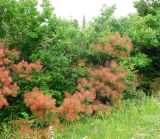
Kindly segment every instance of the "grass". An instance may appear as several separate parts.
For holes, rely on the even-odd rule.
[[[67,130],[65,132],[61,133],[57,133],[56,136],[57,139],[160,139],[160,103],[157,99],[150,99],[146,98],[141,101],[137,101],[129,102],[126,103],[126,107],[122,107],[118,110],[114,110],[112,114],[102,115],[101,118],[95,117],[90,118],[86,119],[82,122],[72,123],[74,124],[69,125]]]
[[[91,117],[86,117],[83,121],[77,122],[75,122],[67,126],[67,129],[62,132],[58,130],[55,131],[55,139],[160,139],[160,103],[157,99],[151,98],[146,98],[140,101],[127,101],[124,108],[124,105],[120,104],[119,108],[114,110],[113,111],[112,113],[108,113],[104,114],[99,113],[97,116]],[[17,133],[14,130],[7,126],[3,126],[3,132],[0,133],[0,139],[8,139],[12,138],[12,134],[13,134]]]

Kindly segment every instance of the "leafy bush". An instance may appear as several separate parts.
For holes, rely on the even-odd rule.
[[[85,114],[92,115],[96,111],[104,108],[110,105],[118,104],[118,101],[122,99],[123,93],[127,85],[125,80],[127,73],[123,66],[121,66],[113,60],[116,59],[117,61],[123,57],[128,55],[132,45],[130,40],[127,36],[122,38],[118,33],[111,35],[107,37],[108,42],[105,49],[102,52],[103,45],[99,45],[99,47],[95,46],[92,51],[94,52],[96,50],[103,54],[104,53],[112,59],[104,61],[109,63],[106,65],[100,63],[96,63],[95,65],[91,64],[88,66],[88,70],[86,78],[79,78],[77,85],[77,91],[72,94],[68,93],[65,93],[65,97],[62,101],[62,103],[57,106],[52,99],[47,96],[43,95],[38,89],[34,89],[30,92],[26,92],[24,101],[27,106],[36,117],[43,117],[49,114],[53,114],[59,115],[51,118],[57,120],[58,116],[60,121],[66,120],[70,122],[72,121],[81,119]],[[87,60],[78,60],[77,65],[82,66],[87,65],[89,61]],[[110,45],[114,49],[108,49]],[[120,52],[120,56],[116,55]],[[117,40],[118,37],[118,42]]]

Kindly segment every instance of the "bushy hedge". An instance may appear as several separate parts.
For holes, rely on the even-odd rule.
[[[0,94],[0,122],[6,122],[22,118],[28,121],[31,120],[35,123],[29,126],[36,127],[44,127],[53,124],[59,124],[62,122],[69,122],[80,119],[87,115],[91,115],[100,110],[106,110],[111,106],[116,106],[120,100],[128,98],[139,97],[143,96],[141,89],[151,92],[159,91],[159,78],[160,74],[159,67],[160,63],[159,50],[159,20],[160,12],[156,10],[156,14],[147,14],[142,17],[140,15],[131,15],[121,19],[115,19],[112,15],[114,11],[114,7],[103,7],[101,14],[89,23],[80,27],[76,20],[67,20],[59,18],[55,15],[52,7],[48,0],[42,0],[42,12],[37,11],[37,0],[23,0],[18,1],[14,0],[0,0],[0,37],[6,44],[0,42],[0,83],[1,87]],[[23,122],[24,120],[19,120]]]

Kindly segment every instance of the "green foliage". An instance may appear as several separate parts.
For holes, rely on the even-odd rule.
[[[122,35],[127,34],[132,38],[133,45],[133,49],[131,53],[131,57],[124,59],[125,63],[126,63],[127,67],[137,70],[137,72],[140,76],[138,77],[141,79],[140,84],[140,88],[144,88],[142,89],[146,92],[148,92],[149,88],[150,81],[159,76],[160,72],[159,68],[160,62],[159,64],[160,58],[159,54],[160,50],[160,42],[159,38],[160,30],[159,22],[160,18],[160,13],[159,6],[156,6],[160,3],[157,1],[147,1],[141,0],[136,2],[135,6],[138,10],[138,14],[130,15],[126,17],[119,19],[114,19],[112,22],[112,28],[111,28],[113,32],[119,31]],[[152,12],[150,11],[145,10],[146,7],[142,4],[144,4],[144,2],[148,9],[152,9]],[[140,11],[143,10],[145,11]]]
[[[40,44],[40,48],[36,50],[38,51],[37,52],[32,54],[30,58],[31,60],[36,61],[34,60],[39,60],[43,63],[44,67],[43,73],[40,75],[42,75],[44,79],[49,79],[46,83],[49,89],[54,91],[53,92],[53,96],[58,100],[58,104],[63,98],[63,93],[67,91],[71,92],[75,91],[76,82],[79,76],[84,76],[85,70],[86,69],[82,66],[78,66],[77,63],[78,59],[80,59],[83,54],[82,48],[78,46],[79,37],[79,33],[78,28],[73,21],[69,22],[64,20],[55,18],[48,21],[49,23],[46,29],[46,33],[43,37]]]
[[[90,22],[84,26],[83,27],[81,31],[82,34],[81,39],[82,37],[83,46],[89,46],[93,44],[98,43],[100,41],[104,42],[103,41],[103,38],[111,32],[111,24],[112,16],[115,10],[115,6],[109,7],[106,6],[108,5],[104,5],[102,9],[101,10],[100,15],[94,18],[92,22]]]
[[[133,56],[129,56],[131,57],[124,58],[122,63],[124,64],[127,69],[133,69],[131,70],[138,68],[139,69],[143,69],[144,68],[152,62],[151,59],[147,58],[149,57],[143,53],[138,53]]]
[[[45,0],[43,0],[42,4],[43,8],[42,9],[43,13],[38,12],[37,7],[37,0],[22,0],[18,1],[14,0],[2,0],[0,3],[1,14],[0,15],[0,30],[1,32],[0,36],[1,38],[5,38],[9,45],[13,47],[18,47],[18,48],[21,52],[21,57],[27,59],[32,53],[32,52],[36,50],[40,42],[44,29],[44,23],[47,23],[48,18],[51,17],[52,12],[50,10],[49,3]]]
[[[148,14],[156,15],[156,11],[160,10],[160,1],[158,0],[139,0],[135,2],[134,5],[138,12],[140,16],[146,16]]]

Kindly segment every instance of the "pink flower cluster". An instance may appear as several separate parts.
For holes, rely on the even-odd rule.
[[[126,73],[124,69],[114,61],[112,61],[110,67],[104,67],[100,66],[96,68],[98,69],[93,70],[89,70],[89,74],[87,80],[86,78],[82,78],[78,80],[78,89],[82,91],[87,90],[88,90],[91,92],[93,92],[103,97],[107,97],[109,99],[113,102],[116,102],[117,99],[121,99],[122,95],[123,92],[126,87],[125,79],[126,75]]]
[[[35,71],[37,72],[41,71],[42,67],[41,62],[39,61],[34,62],[36,63],[30,63],[30,64],[27,62],[23,60],[17,64],[13,64],[11,65],[12,71],[13,69],[15,73],[16,73],[21,77],[23,77],[29,80],[31,79],[31,73],[33,70],[37,70]]]
[[[4,48],[4,44],[2,43],[0,43],[0,49],[1,47],[0,52],[0,108],[4,107],[5,106],[9,105],[8,101],[6,100],[5,95],[9,95],[15,97],[16,97],[17,93],[17,92],[19,89],[19,88],[16,83],[13,83],[13,80],[11,76],[10,71],[8,67],[8,64],[12,63],[11,62],[11,60],[6,57],[7,53],[12,52],[6,48]]]
[[[115,34],[108,35],[107,38],[106,37],[108,43],[105,45],[103,45],[97,44],[94,48],[95,51],[99,51],[103,53],[106,53],[117,58],[122,58],[128,56],[130,51],[132,48],[132,44],[131,39],[127,36],[121,37],[119,33],[113,33]]]
[[[39,91],[39,89],[35,87],[35,88],[32,89],[34,90],[26,92],[24,96],[24,103],[25,103],[27,107],[29,107],[32,113],[38,117],[41,117],[49,113],[50,112],[52,112],[56,110],[55,105],[55,100],[48,96],[43,94],[43,93]]]
[[[77,92],[72,95],[68,93],[65,94],[65,97],[61,105],[58,107],[55,106],[55,100],[48,96],[43,94],[44,93],[40,92],[38,88],[33,88],[33,90],[25,93],[24,98],[24,103],[25,103],[27,107],[29,107],[32,113],[39,118],[41,118],[47,114],[51,113],[58,114],[69,122],[80,119],[82,115],[80,114],[85,113],[91,115],[93,112],[99,109],[101,104],[100,103],[98,104],[96,100],[96,94],[93,92],[87,91],[81,92]],[[57,121],[57,117],[53,115],[54,121]]]

